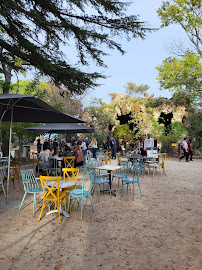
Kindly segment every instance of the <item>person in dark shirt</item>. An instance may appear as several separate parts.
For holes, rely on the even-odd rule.
[[[55,154],[56,155],[58,147],[58,143],[56,137],[53,142],[54,155]]]
[[[89,141],[87,137],[84,141],[86,144],[87,149],[88,149]]]
[[[103,150],[105,153],[108,149],[108,143],[106,139],[103,140],[103,146],[102,144],[103,148]]]
[[[188,150],[189,148],[188,152],[189,150],[190,161],[193,161],[193,157],[192,159],[193,155],[193,150],[192,145],[192,141],[193,140],[189,139],[188,144]]]
[[[40,153],[41,151],[42,144],[41,143],[40,139],[37,139],[37,152]]]

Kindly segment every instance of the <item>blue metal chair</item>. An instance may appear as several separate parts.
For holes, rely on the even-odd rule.
[[[91,159],[92,159],[90,154],[88,153],[84,156],[84,160],[83,165],[78,167],[79,169],[83,170],[83,178],[85,174],[85,170],[88,169],[89,165],[90,167]]]
[[[94,208],[92,203],[91,192],[94,181],[95,173],[95,171],[90,171],[83,177],[82,184],[82,188],[80,189],[75,189],[71,191],[70,191],[69,195],[68,206],[68,213],[70,209],[70,200],[73,199],[77,199],[75,200],[81,199],[81,219],[82,221],[83,205],[83,199],[85,198],[89,198],[94,213]],[[86,190],[86,182],[89,175],[90,177],[90,183],[89,188],[90,189]],[[77,201],[76,203],[76,210],[77,208]]]
[[[111,199],[112,198],[110,186],[109,175],[109,173],[103,174],[100,173],[100,170],[96,169],[96,167],[99,167],[101,165],[99,160],[98,160],[94,158],[92,160],[91,158],[91,162],[90,165],[92,165],[87,167],[88,171],[95,171],[94,184],[96,184],[98,187],[98,203],[100,200],[100,186],[102,183],[103,187],[103,192],[104,190],[104,184],[108,184],[108,186]]]
[[[121,160],[119,153],[116,154],[116,155],[118,162],[119,167],[120,166],[124,166],[127,165],[128,161],[129,160]]]
[[[113,182],[114,178],[118,178],[118,186],[119,188],[119,183],[120,179],[126,178],[130,170],[130,161],[126,161],[128,162],[126,164],[122,166],[122,168],[114,172],[112,176],[112,180]]]
[[[56,157],[49,157],[49,176],[52,175],[53,172],[55,176],[59,176],[57,175],[61,176],[62,174],[62,165],[60,168],[58,165],[58,161]]]
[[[21,170],[22,181],[24,188],[25,193],[22,200],[21,204],[19,208],[20,211],[23,204],[25,198],[28,192],[34,195],[33,204],[33,216],[34,214],[36,202],[36,194],[39,193],[43,192],[43,191],[42,187],[41,187],[38,182],[39,180],[40,179],[35,177],[33,169],[30,169],[26,170]]]
[[[138,185],[141,196],[142,196],[142,193],[140,188],[139,179],[140,173],[142,169],[142,167],[143,165],[139,163],[139,164],[134,165],[133,170],[133,177],[131,178],[130,179],[127,175],[127,177],[122,179],[122,189],[121,198],[123,195],[123,189],[124,185],[127,185],[127,195],[128,193],[128,188],[131,183],[133,186],[133,201],[134,199],[134,184],[137,183]]]

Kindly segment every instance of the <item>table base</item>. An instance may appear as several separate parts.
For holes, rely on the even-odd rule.
[[[62,210],[61,208],[60,213],[67,218],[69,217],[69,215],[63,208]],[[53,213],[58,213],[58,210],[56,209],[52,210],[51,210],[46,213],[46,215],[49,215]]]

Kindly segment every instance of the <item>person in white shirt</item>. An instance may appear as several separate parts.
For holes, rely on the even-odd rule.
[[[50,151],[47,149],[41,153],[41,159],[42,163],[48,163],[49,161]]]
[[[83,139],[81,140],[82,142],[80,146],[83,153],[83,155],[85,155],[87,151],[87,148],[86,143]]]
[[[144,140],[144,150],[145,150],[149,147],[154,147],[154,141],[152,137],[151,138],[151,134],[147,134],[148,137]]]

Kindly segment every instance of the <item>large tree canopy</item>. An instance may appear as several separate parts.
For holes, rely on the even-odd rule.
[[[171,24],[179,24],[183,29],[186,33],[189,39],[196,50],[197,53],[202,56],[202,47],[201,49],[202,41],[202,35],[201,31],[202,19],[202,13],[201,0],[173,0],[169,1],[163,1],[162,7],[158,9],[157,12],[160,18],[162,23],[161,27],[163,27],[167,26]]]
[[[93,58],[101,66],[105,66],[102,58],[106,53],[101,46],[104,45],[111,49],[116,49],[124,54],[124,51],[119,43],[115,41],[114,37],[124,35],[128,38],[145,37],[145,33],[151,29],[147,28],[144,22],[139,21],[138,16],[127,16],[126,13],[129,4],[121,1],[109,0],[40,0],[0,0],[0,52],[1,72],[5,74],[9,66],[14,70],[22,69],[22,65],[16,64],[16,59],[21,59],[26,64],[34,67],[42,74],[48,76],[57,84],[62,84],[68,87],[69,91],[80,93],[86,89],[95,85],[95,79],[103,76],[97,73],[86,73],[81,71],[78,67],[77,63],[70,63],[63,51],[62,47],[67,46],[74,40],[80,63],[87,66],[89,62],[89,57]],[[2,63],[7,64],[7,69],[4,68]]]
[[[170,57],[163,61],[162,65],[155,68],[160,72],[157,78],[158,82],[159,81],[161,89],[167,89],[175,94],[175,96],[186,96],[193,102],[198,101],[196,102],[201,102],[202,92],[202,67],[200,61],[200,57],[196,55],[192,52],[188,52],[181,59],[173,57]]]

